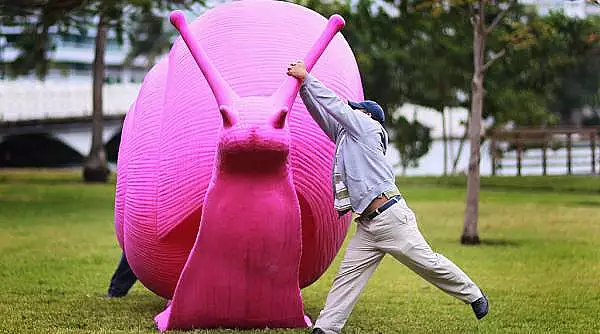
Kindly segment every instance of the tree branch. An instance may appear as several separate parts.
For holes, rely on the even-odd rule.
[[[486,19],[486,12],[485,8],[486,4],[486,0],[479,0],[478,5],[477,11],[478,19],[478,26],[477,28],[481,34],[486,35],[485,25]]]
[[[473,27],[475,27],[476,23],[476,17],[474,13],[474,10],[473,3],[469,2],[468,6],[469,8],[469,15],[470,21]]]
[[[507,14],[512,7],[516,2],[518,0],[511,0],[511,1],[508,6],[508,7],[503,10],[497,15],[496,16],[493,21],[488,28],[485,29],[485,33],[488,34],[496,28],[496,27]]]
[[[491,59],[486,62],[483,68],[484,73],[494,62],[503,57],[506,53],[506,49],[503,49],[499,52],[494,54],[491,58]]]

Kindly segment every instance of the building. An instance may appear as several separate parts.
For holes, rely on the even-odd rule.
[[[600,6],[594,5],[591,1],[583,0],[519,0],[523,4],[533,5],[537,7],[538,11],[541,15],[546,15],[552,11],[563,11],[568,16],[573,17],[584,18],[590,15],[600,15]]]

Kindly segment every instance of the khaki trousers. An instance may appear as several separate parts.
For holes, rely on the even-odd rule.
[[[321,329],[327,334],[335,334],[340,333],[367,282],[383,258],[385,254],[389,254],[426,280],[445,292],[467,303],[472,302],[483,296],[476,284],[459,268],[444,256],[433,252],[419,231],[414,213],[403,199],[368,222],[359,221],[356,234],[352,237],[330,291],[324,308],[316,321],[315,326]]]

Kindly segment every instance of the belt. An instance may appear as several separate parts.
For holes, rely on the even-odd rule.
[[[387,201],[379,207],[372,212],[368,214],[364,217],[364,219],[371,220],[380,214],[393,205],[397,203],[402,199],[402,195],[397,195],[392,197]]]

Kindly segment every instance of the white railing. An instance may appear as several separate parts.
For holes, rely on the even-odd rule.
[[[90,116],[92,111],[92,88],[91,83],[64,83],[58,82],[0,81],[0,122],[10,122],[34,120],[69,118]],[[110,84],[103,87],[104,115],[125,115],[138,93],[141,84]]]

